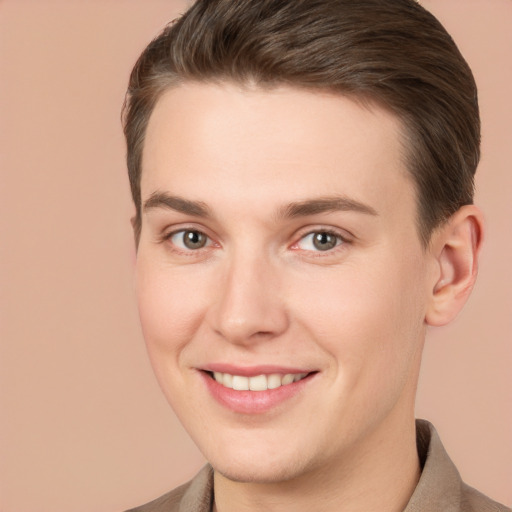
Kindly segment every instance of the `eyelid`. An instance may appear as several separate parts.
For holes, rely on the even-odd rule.
[[[323,226],[325,227],[320,226],[316,227],[309,227],[299,232],[295,238],[296,241],[290,246],[291,249],[308,253],[313,253],[317,256],[326,256],[331,255],[347,245],[352,243],[354,239],[353,235],[343,230],[331,227]],[[342,243],[339,243],[331,249],[323,251],[319,250],[314,250],[302,249],[298,247],[299,242],[303,240],[307,237],[314,234],[318,234],[319,233],[325,233],[336,237]]]
[[[158,243],[167,243],[171,246],[171,250],[177,253],[187,255],[194,255],[210,248],[213,246],[219,246],[219,244],[215,241],[213,237],[208,234],[205,229],[196,226],[186,225],[179,226],[173,226],[172,229],[163,232],[159,238]],[[182,248],[171,242],[172,237],[180,233],[184,233],[186,232],[196,232],[201,234],[207,238],[205,246],[196,249]]]
[[[353,243],[355,236],[345,230],[329,226],[309,226],[298,231],[294,237],[294,241],[288,248],[305,253],[311,253],[317,256],[328,256],[342,249],[347,245]],[[163,231],[158,240],[158,243],[169,243],[172,247],[172,251],[187,255],[193,255],[199,253],[212,247],[220,247],[221,245],[209,234],[207,229],[192,225],[181,225],[179,226],[173,226],[168,231]],[[341,242],[332,248],[324,251],[318,250],[301,249],[298,245],[300,241],[309,236],[318,233],[326,233],[334,236]],[[181,248],[170,242],[170,239],[177,234],[186,232],[188,231],[197,232],[203,234],[207,239],[206,246],[196,249]]]

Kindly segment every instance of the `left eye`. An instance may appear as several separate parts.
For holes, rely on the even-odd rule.
[[[341,244],[343,240],[341,236],[337,234],[326,231],[316,231],[308,234],[300,239],[296,246],[300,249],[311,251],[327,251],[332,249]]]
[[[195,230],[183,230],[173,233],[169,238],[173,245],[174,245],[180,249],[185,250],[195,250],[200,249],[210,244],[211,242],[207,235],[199,231]]]

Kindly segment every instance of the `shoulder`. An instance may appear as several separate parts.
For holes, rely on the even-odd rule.
[[[493,500],[471,487],[464,483],[463,482],[461,489],[461,509],[465,512],[512,512],[512,509]]]
[[[420,512],[433,511],[454,512],[512,512],[512,509],[494,501],[463,482],[457,469],[449,457],[441,442],[438,434],[432,424],[423,420],[417,420],[417,444],[419,457],[422,468],[422,472],[419,481],[406,509],[404,512]]]
[[[132,509],[125,512],[180,512],[184,511],[191,512],[209,512],[211,507],[213,488],[213,471],[211,466],[207,465],[190,481],[176,488],[156,499],[148,503]]]

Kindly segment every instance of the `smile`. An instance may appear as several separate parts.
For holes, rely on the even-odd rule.
[[[276,389],[299,381],[306,377],[309,373],[301,373],[291,374],[293,373],[282,374],[276,373],[267,375],[263,374],[251,377],[219,372],[213,372],[213,379],[224,387],[238,391],[264,391]]]
[[[301,369],[282,368],[266,366],[247,368],[237,368],[222,364],[199,371],[199,373],[210,395],[221,405],[231,411],[240,414],[263,414],[284,406],[284,404],[301,395],[306,387],[310,386],[320,372],[316,371],[305,372]]]

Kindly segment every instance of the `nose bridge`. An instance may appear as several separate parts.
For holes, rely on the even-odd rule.
[[[279,335],[287,328],[288,320],[285,305],[280,293],[279,276],[279,271],[266,255],[260,252],[248,251],[241,249],[234,252],[226,261],[220,277],[220,283],[213,314],[213,327],[222,337],[231,342],[240,344],[253,343],[257,340],[272,338]]]

